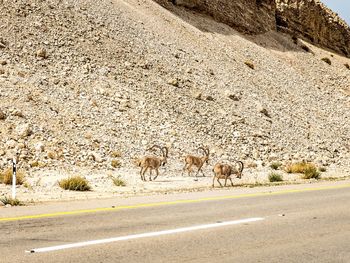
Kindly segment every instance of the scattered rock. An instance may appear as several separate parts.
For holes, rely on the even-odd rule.
[[[11,113],[14,117],[15,116],[22,118],[24,117],[24,116],[22,111],[18,109],[14,109],[14,111],[13,109]]]
[[[1,109],[0,111],[0,120],[5,120],[6,119],[6,115]]]
[[[21,124],[23,125],[18,125],[16,128],[16,132],[19,137],[24,138],[30,136],[32,134],[32,130],[30,124]]]
[[[245,61],[245,66],[246,64],[249,68],[254,69],[255,69],[255,67],[253,63],[254,62],[249,61]]]
[[[5,145],[7,145],[5,146],[9,149],[13,149],[17,146],[17,142],[14,140],[8,140]]]
[[[46,49],[42,48],[38,50],[37,50],[36,54],[38,58],[39,57],[45,59],[48,57]]]
[[[6,43],[3,39],[0,38],[0,48],[6,48],[7,44]]]
[[[100,154],[96,152],[91,152],[90,155],[92,158],[92,160],[98,163],[102,163],[103,160]]]
[[[234,101],[239,101],[240,99],[240,97],[234,94],[232,94],[228,95],[229,98]]]
[[[258,111],[266,116],[266,117],[271,118],[271,117],[267,109],[262,106],[259,106],[258,109]]]
[[[193,97],[198,100],[201,100],[202,98],[202,93],[200,92],[195,92],[194,94],[193,92]]]
[[[208,95],[206,98],[206,100],[210,101],[214,101],[214,98],[212,96]]]
[[[174,86],[175,87],[179,87],[179,81],[176,79],[170,79],[169,81],[168,79],[168,84]]]
[[[44,151],[45,149],[44,143],[42,142],[38,142],[37,144],[36,142],[35,149],[38,153],[39,151],[39,153]]]

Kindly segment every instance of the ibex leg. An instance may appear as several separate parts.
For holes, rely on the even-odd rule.
[[[185,175],[184,174],[185,169],[186,171],[187,164],[186,162],[184,167],[183,167],[181,176]]]
[[[191,174],[192,168],[191,170],[192,164],[190,164],[187,168],[188,172],[188,176],[191,176]]]
[[[156,176],[152,179],[154,180],[158,177],[159,173],[159,171],[160,170],[156,169]]]
[[[231,186],[233,187],[234,186],[232,180],[230,176],[229,178],[231,182]]]
[[[222,185],[220,181],[219,182],[219,178],[217,178],[217,180],[221,187],[222,187]]]
[[[195,176],[197,177],[199,172],[201,171],[202,167],[201,165],[198,169],[198,170]],[[202,171],[202,173],[203,173],[203,172]]]
[[[146,167],[143,171],[142,175],[144,180],[145,181],[146,181],[145,176],[146,171],[147,173],[148,167]]]
[[[143,180],[144,182],[143,171],[144,167],[141,167],[140,174],[142,182]]]
[[[152,171],[153,169],[151,167],[149,177],[149,181],[152,181],[151,175],[152,177]]]
[[[216,176],[214,174],[213,178],[212,187],[214,187],[214,184]]]

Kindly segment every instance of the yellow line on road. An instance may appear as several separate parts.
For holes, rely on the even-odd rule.
[[[282,190],[274,192],[264,192],[244,194],[237,195],[221,196],[201,198],[198,199],[182,200],[169,201],[143,204],[129,205],[114,207],[91,209],[70,211],[64,212],[59,212],[42,214],[22,216],[14,217],[0,218],[0,222],[15,221],[30,219],[35,219],[55,217],[61,216],[94,213],[112,211],[132,209],[150,207],[154,207],[170,205],[181,204],[196,203],[208,201],[214,201],[232,199],[236,199],[250,197],[254,197],[275,195],[279,195],[297,193],[316,191],[328,190],[333,189],[350,188],[350,184],[345,184],[343,185],[333,186],[329,186],[313,188],[294,189],[288,190]]]

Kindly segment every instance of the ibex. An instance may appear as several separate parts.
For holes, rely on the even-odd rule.
[[[182,176],[185,170],[189,171],[188,172],[189,177],[190,176],[191,170],[191,168],[193,165],[197,167],[198,169],[197,173],[196,174],[196,178],[200,171],[202,172],[203,176],[205,176],[203,171],[202,168],[204,164],[209,162],[209,148],[199,147],[198,149],[203,151],[205,155],[201,157],[199,157],[191,155],[187,155],[185,158],[185,166],[183,167],[182,174]]]
[[[226,187],[227,181],[228,178],[231,182],[231,186],[233,186],[231,175],[235,173],[236,177],[241,179],[242,175],[242,172],[244,168],[244,166],[243,162],[239,161],[236,161],[237,164],[239,164],[239,168],[236,168],[238,167],[227,164],[218,163],[214,166],[213,170],[214,174],[213,180],[212,187],[214,187],[215,177],[222,188],[222,184],[220,183],[220,179],[225,179],[225,185]]]
[[[168,154],[168,148],[166,147],[161,147],[157,145],[155,145],[150,148],[146,150],[152,150],[156,148],[160,149],[162,153],[162,157],[152,156],[147,156],[141,159],[137,160],[137,165],[141,168],[140,172],[141,180],[146,181],[145,174],[148,169],[150,169],[150,173],[149,180],[152,181],[152,177],[151,179],[152,174],[152,170],[156,170],[156,175],[153,179],[154,180],[158,177],[159,173],[159,168],[160,166],[164,166],[167,162]]]

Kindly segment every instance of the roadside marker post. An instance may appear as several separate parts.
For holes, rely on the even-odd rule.
[[[13,158],[12,163],[13,169],[12,184],[12,199],[15,199],[16,197],[16,169],[17,171],[16,162],[16,158]]]

